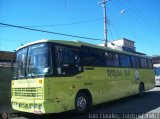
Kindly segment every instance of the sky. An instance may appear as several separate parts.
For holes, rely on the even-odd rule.
[[[103,31],[104,30],[103,23],[103,9],[101,5],[97,4],[103,0],[0,0],[0,23],[2,23],[20,26],[60,33],[66,34],[86,37],[98,39],[102,39],[102,40],[95,40],[83,39],[65,36],[34,31],[27,30],[4,26],[5,25],[0,25],[0,51],[11,51],[15,50],[22,45],[30,42],[43,39],[60,40],[77,40],[94,44],[99,44],[103,43]],[[160,0],[107,0],[107,7],[106,11],[107,15],[107,35],[108,41],[124,38],[135,41],[136,51],[144,53],[151,56],[154,55],[160,55]],[[122,15],[121,11],[125,11]]]

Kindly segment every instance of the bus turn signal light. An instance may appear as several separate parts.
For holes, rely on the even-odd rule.
[[[42,84],[42,80],[39,80],[39,83]]]

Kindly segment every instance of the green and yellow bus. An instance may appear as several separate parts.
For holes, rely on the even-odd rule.
[[[94,105],[113,100],[118,99],[132,95],[136,94],[143,95],[144,91],[154,88],[155,84],[154,76],[154,72],[152,64],[152,60],[149,56],[142,55],[121,51],[114,50],[109,48],[99,46],[83,42],[77,41],[49,40],[41,40],[39,41],[30,43],[19,48],[16,52],[16,63],[14,71],[14,80],[12,80],[12,96],[11,100],[13,109],[20,111],[34,113],[42,114],[51,113],[58,113],[70,110],[75,110],[80,113],[83,113],[87,111]]]

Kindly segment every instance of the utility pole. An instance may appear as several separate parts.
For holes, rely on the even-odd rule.
[[[107,23],[106,10],[106,4],[107,0],[102,0],[104,1],[97,3],[99,4],[103,7],[104,21],[104,46],[107,47],[107,41],[108,43],[107,38]]]

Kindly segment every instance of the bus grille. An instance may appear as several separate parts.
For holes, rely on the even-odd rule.
[[[12,88],[12,96],[26,97],[35,97],[42,98],[42,87],[32,87],[30,88]]]

